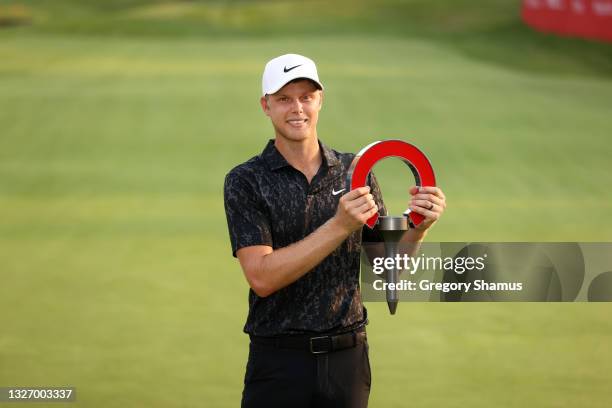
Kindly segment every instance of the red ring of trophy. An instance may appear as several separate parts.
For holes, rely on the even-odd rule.
[[[386,140],[372,143],[361,150],[354,158],[348,171],[347,180],[348,191],[361,187],[366,186],[367,177],[374,165],[381,160],[390,157],[398,157],[409,166],[415,178],[416,186],[436,186],[435,175],[430,162],[423,152],[413,145],[401,140]],[[413,226],[417,226],[423,221],[424,216],[415,212],[409,212],[409,219]],[[378,212],[368,219],[366,224],[370,229],[374,228],[379,217]]]

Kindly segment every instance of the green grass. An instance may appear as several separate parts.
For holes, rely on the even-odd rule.
[[[345,20],[328,15],[322,21],[341,20],[340,28],[319,34],[287,36],[282,26],[262,28],[257,12],[244,30],[220,23],[213,34],[182,15],[167,22],[128,27],[117,20],[127,12],[115,2],[79,7],[67,2],[26,2],[42,22],[0,31],[0,311],[0,385],[76,385],[80,406],[235,407],[240,399],[248,339],[241,332],[247,309],[247,287],[229,247],[222,201],[223,176],[234,165],[260,152],[272,130],[257,104],[262,65],[271,57],[290,50],[314,57],[327,90],[318,133],[327,144],[351,152],[376,139],[401,137],[416,144],[429,155],[448,198],[449,209],[428,240],[611,241],[612,235],[609,146],[612,82],[608,71],[610,46],[540,36],[514,24],[496,9],[508,2],[491,2],[484,15],[472,13],[438,33],[427,28],[452,15],[443,7],[420,5],[419,27],[385,26],[363,10]],[[466,407],[608,407],[612,401],[607,386],[612,379],[610,306],[590,304],[402,304],[393,318],[382,304],[368,304],[371,316],[369,331],[374,376],[371,407]],[[386,161],[376,167],[391,212],[401,212],[411,175],[401,162]],[[366,18],[378,21],[371,34],[362,33],[352,24]],[[274,7],[273,3],[227,3],[226,8]],[[63,7],[72,13],[52,24],[43,21]],[[521,58],[516,50],[524,46],[540,59]],[[85,23],[75,28],[70,21],[80,13]],[[405,10],[399,2],[391,10]]]
[[[489,0],[485,1],[463,0],[335,0],[332,7],[327,1],[273,0],[243,1],[211,0],[0,0],[0,27],[3,15],[15,14],[15,4],[19,5],[19,13],[23,24],[6,31],[19,35],[26,33],[101,36],[117,36],[193,38],[276,38],[276,36],[345,35],[389,35],[423,39],[452,47],[455,51],[471,58],[517,69],[546,74],[612,76],[612,47],[602,43],[539,34],[524,26],[519,18],[520,6],[517,0]]]

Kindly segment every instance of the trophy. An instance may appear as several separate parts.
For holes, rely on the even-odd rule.
[[[416,147],[401,140],[387,140],[383,141],[377,141],[365,147],[356,155],[351,164],[347,176],[347,192],[366,185],[368,175],[373,167],[378,161],[390,157],[397,157],[407,164],[414,176],[417,186],[436,186],[436,181],[433,169],[427,157]],[[425,219],[423,215],[407,210],[402,216],[388,216],[376,214],[366,221],[367,228],[378,230],[383,238],[386,258],[394,258],[398,252],[398,244],[408,229],[416,227]],[[399,300],[397,291],[393,286],[391,290],[387,284],[386,293],[386,299],[390,313],[395,314]],[[398,284],[400,271],[394,267],[390,269],[386,269],[384,279],[390,284]]]

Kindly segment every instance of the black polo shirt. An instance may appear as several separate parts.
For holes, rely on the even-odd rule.
[[[225,207],[233,255],[241,248],[256,245],[267,245],[275,249],[282,248],[303,239],[335,215],[339,199],[347,191],[336,193],[346,187],[346,175],[355,154],[336,152],[318,141],[323,159],[322,164],[310,184],[302,173],[291,166],[275,147],[271,139],[261,154],[234,168],[226,175],[224,190]],[[362,231],[356,231],[318,265],[295,282],[263,299],[250,290],[249,295],[249,312],[244,331],[253,335],[266,336],[312,333],[331,333],[359,327],[367,324],[367,312],[362,303],[359,286],[359,268]],[[371,191],[382,215],[387,213],[376,180],[373,176],[370,180]],[[373,235],[372,231],[364,226],[363,233]],[[380,240],[374,236],[367,236],[368,240]]]

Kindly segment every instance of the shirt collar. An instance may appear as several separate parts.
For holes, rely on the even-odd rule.
[[[273,139],[270,139],[261,154],[261,156],[272,171],[276,170],[290,165],[282,155],[276,148]],[[340,164],[335,152],[329,148],[319,140],[318,142],[323,158],[323,163],[330,167]]]

